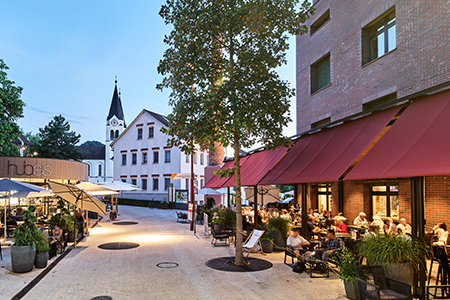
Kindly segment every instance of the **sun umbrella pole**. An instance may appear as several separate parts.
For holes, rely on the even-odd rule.
[[[4,202],[5,200],[4,205],[4,240],[6,243],[7,231],[6,216],[6,199],[7,197],[5,192],[4,198]]]

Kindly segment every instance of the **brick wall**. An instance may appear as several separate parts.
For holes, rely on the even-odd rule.
[[[450,176],[433,176],[431,177],[425,177],[425,214],[426,224],[429,226],[433,226],[439,222],[445,222],[448,226],[450,223]]]
[[[321,0],[315,3],[316,13],[306,24],[311,24],[330,8],[330,20],[312,36],[308,33],[296,39],[297,52],[296,72],[297,78],[297,133],[310,129],[310,124],[328,117],[333,121],[360,112],[363,104],[391,93],[396,92],[399,98],[450,80],[450,56],[448,50],[450,35],[448,28],[450,21],[450,0],[423,0],[419,1],[403,0],[380,0],[374,1],[342,0]],[[362,29],[395,5],[396,14],[396,49],[362,67],[361,46]],[[329,52],[331,59],[331,85],[312,95],[310,93],[310,65]]]

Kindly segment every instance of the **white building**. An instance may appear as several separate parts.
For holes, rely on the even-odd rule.
[[[88,173],[89,177],[88,181],[92,183],[105,182],[105,146],[77,146],[77,149],[84,153],[85,157],[82,161],[88,165]]]
[[[110,144],[113,148],[114,166],[114,180],[119,180],[136,185],[142,190],[140,191],[123,192],[123,198],[169,201],[169,187],[172,183],[176,192],[178,191],[177,195],[187,194],[190,186],[189,179],[181,179],[172,180],[171,175],[175,173],[190,173],[191,165],[190,155],[183,154],[178,147],[168,147],[167,142],[168,136],[160,131],[162,127],[168,127],[168,119],[164,116],[148,110],[144,109],[120,135]],[[198,151],[194,156],[193,160],[195,179],[198,188],[202,188],[205,184],[204,169],[208,162],[208,151]],[[197,204],[202,204],[204,197],[203,195],[196,195]],[[182,200],[182,197],[177,197],[179,203],[187,203],[187,199]]]

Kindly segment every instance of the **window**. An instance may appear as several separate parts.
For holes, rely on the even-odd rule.
[[[310,30],[310,34],[312,37],[315,33],[317,31],[325,25],[330,19],[330,11],[329,9],[323,14],[311,25]]]
[[[88,163],[88,176],[91,176],[91,165],[92,164]]]
[[[194,153],[193,156],[193,163],[196,164],[197,164],[197,153]]]
[[[190,182],[189,179],[185,179],[185,189],[188,190],[189,190],[190,186]]]
[[[371,189],[372,211],[373,216],[377,214],[382,218],[385,217],[399,218],[399,208],[398,187],[397,183],[392,185],[372,186]]]
[[[374,22],[362,29],[362,44],[363,56],[362,54],[363,62],[361,63],[365,64],[382,56],[396,48],[396,21],[395,10],[391,10],[391,11],[382,16]]]
[[[134,178],[132,178],[131,181],[132,185],[136,185],[137,184],[137,180]]]
[[[153,154],[153,163],[155,164],[159,163],[159,153],[158,151],[154,151]]]
[[[137,153],[132,153],[132,165],[136,165],[137,163]]]
[[[147,179],[143,178],[142,181],[142,190],[147,190]]]
[[[323,185],[318,185],[317,188],[317,206],[320,214],[323,211],[331,211],[332,205],[332,195],[331,186],[330,184],[327,184]]]
[[[204,154],[202,153],[200,153],[200,165],[204,165]]]
[[[170,150],[166,150],[165,153],[165,163],[170,163],[171,161],[171,152]]]
[[[153,178],[153,190],[158,190],[158,186],[159,182],[158,178]]]
[[[147,164],[147,152],[143,152],[142,155],[142,164]]]
[[[116,130],[115,133],[115,138],[118,138],[119,134],[119,130]]]
[[[142,128],[138,128],[137,131],[137,138],[138,140],[142,140],[143,129]]]
[[[313,123],[311,123],[311,129],[313,129],[329,123],[331,122],[331,117],[328,117],[326,118]]]
[[[166,192],[169,188],[170,182],[170,178],[164,178],[164,189]]]
[[[126,165],[126,159],[127,161],[126,157],[126,154],[122,154],[122,165]]]
[[[111,129],[110,132],[110,139],[113,140],[114,138],[114,130]]]
[[[200,182],[200,189],[202,189],[204,185],[204,179],[201,179]]]
[[[330,58],[330,54],[328,54],[316,62],[311,66],[311,94],[316,92],[330,85],[331,83],[331,79]]]
[[[373,100],[365,103],[362,106],[362,110],[365,111],[371,110],[378,107],[381,107],[387,103],[393,100],[397,99],[397,92],[396,92],[389,94]]]
[[[149,138],[154,138],[154,127],[152,126],[150,127],[148,127],[148,138],[151,139]]]
[[[126,179],[121,179],[122,182],[126,183]]]
[[[190,155],[188,154],[186,154],[186,163],[189,163],[190,161],[190,157],[189,159]]]
[[[98,176],[102,176],[102,168],[103,168],[102,164],[99,164],[98,167]]]

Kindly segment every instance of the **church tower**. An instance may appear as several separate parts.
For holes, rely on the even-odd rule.
[[[112,149],[110,145],[113,141],[119,137],[121,133],[125,130],[126,126],[124,115],[121,102],[121,96],[119,91],[118,93],[117,82],[117,76],[115,82],[115,86],[111,103],[109,113],[106,120],[105,160],[105,181],[108,182],[113,181],[114,172],[113,153]]]

